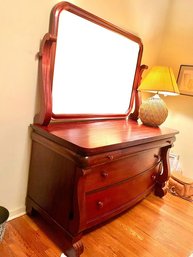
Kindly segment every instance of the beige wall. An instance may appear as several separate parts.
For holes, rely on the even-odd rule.
[[[26,0],[20,0],[16,1],[0,1],[1,17],[0,63],[0,87],[1,129],[0,140],[1,144],[0,153],[0,205],[6,206],[11,212],[11,216],[18,215],[25,211],[25,200],[30,153],[30,135],[29,124],[33,122],[33,117],[37,108],[37,101],[38,97],[37,88],[37,70],[38,62],[36,58],[40,41],[44,33],[48,31],[49,14],[52,6],[59,1],[36,0],[32,1]],[[190,57],[190,52],[186,46],[188,39],[184,37],[183,46],[184,53],[181,53],[182,49],[180,45],[176,20],[178,16],[178,10],[182,10],[180,3],[184,9],[184,5],[188,5],[187,10],[183,11],[189,13],[190,1],[183,4],[183,0],[179,0],[174,2],[179,2],[176,7],[170,4],[174,1],[168,0],[134,0],[94,0],[90,1],[86,0],[72,0],[71,2],[115,24],[136,34],[143,39],[144,49],[143,62],[150,66],[162,60],[163,64],[171,64],[175,69],[176,73],[180,63],[191,63]],[[170,116],[167,123],[173,127],[180,128],[181,133],[176,144],[176,149],[182,156],[184,163],[191,163],[191,153],[188,155],[185,145],[189,143],[189,150],[191,142],[187,140],[192,123],[192,99],[183,97],[169,98],[167,100],[170,111]],[[184,19],[188,26],[192,26],[191,17],[188,20]],[[168,27],[168,24],[175,27],[174,31]],[[165,38],[165,30],[171,35]],[[181,16],[181,21],[178,25],[182,26],[183,16]],[[162,55],[159,54],[162,49]]]
[[[158,55],[159,64],[167,65],[171,66],[174,70],[177,79],[179,68],[181,64],[188,64],[193,65],[193,22],[191,10],[193,10],[193,1],[177,0],[179,1],[171,1],[170,12],[170,19],[167,26],[166,25],[165,35],[160,53],[159,57]],[[164,99],[168,105],[169,111],[169,116],[163,126],[169,126],[178,129],[180,133],[177,138],[173,151],[180,155],[180,160],[183,174],[189,177],[193,178],[193,97],[183,96],[182,95],[177,97],[167,97]]]

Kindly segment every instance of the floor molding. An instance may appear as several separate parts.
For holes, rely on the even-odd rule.
[[[26,214],[26,209],[24,205],[23,207],[13,210],[9,210],[9,216],[8,221],[12,220],[21,216],[25,214]]]

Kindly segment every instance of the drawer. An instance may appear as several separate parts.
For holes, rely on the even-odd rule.
[[[128,157],[113,161],[103,165],[101,165],[89,170],[86,171],[88,171],[84,178],[85,184],[85,191],[87,192],[101,188],[106,186],[111,185],[137,175],[154,166],[159,162],[159,148],[155,149],[153,149],[128,156]]]
[[[117,214],[125,209],[126,209],[132,205],[131,203],[132,201],[136,203],[135,199],[142,199],[144,194],[146,197],[147,192],[151,190],[155,183],[155,175],[158,171],[158,165],[154,169],[146,171],[146,172],[121,183],[115,185],[99,191],[86,193],[85,198],[85,207],[87,224],[92,223],[96,224],[102,220],[104,221],[110,217],[114,216],[113,213]]]

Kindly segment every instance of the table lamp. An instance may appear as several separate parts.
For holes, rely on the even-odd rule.
[[[163,100],[159,97],[159,94],[170,95],[179,95],[179,91],[173,72],[171,68],[163,66],[156,66],[152,68],[151,68],[142,81],[138,89],[140,91],[144,91],[153,93],[157,93],[154,96],[148,99],[142,103],[139,109],[139,117],[143,123],[143,124],[156,127],[160,125],[166,120],[168,113],[167,107]]]

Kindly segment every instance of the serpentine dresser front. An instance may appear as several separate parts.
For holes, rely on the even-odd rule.
[[[168,151],[174,142],[177,131],[164,128],[150,128],[131,120],[115,120],[111,121],[95,121],[62,123],[52,124],[46,126],[32,125],[33,130],[32,139],[33,140],[28,192],[27,199],[27,210],[30,214],[33,209],[39,212],[62,231],[72,246],[64,250],[67,256],[76,256],[84,250],[80,240],[83,233],[88,229],[101,224],[111,218],[124,211],[138,202],[154,189],[156,195],[161,197],[165,194],[164,187],[169,174],[168,161]]]

